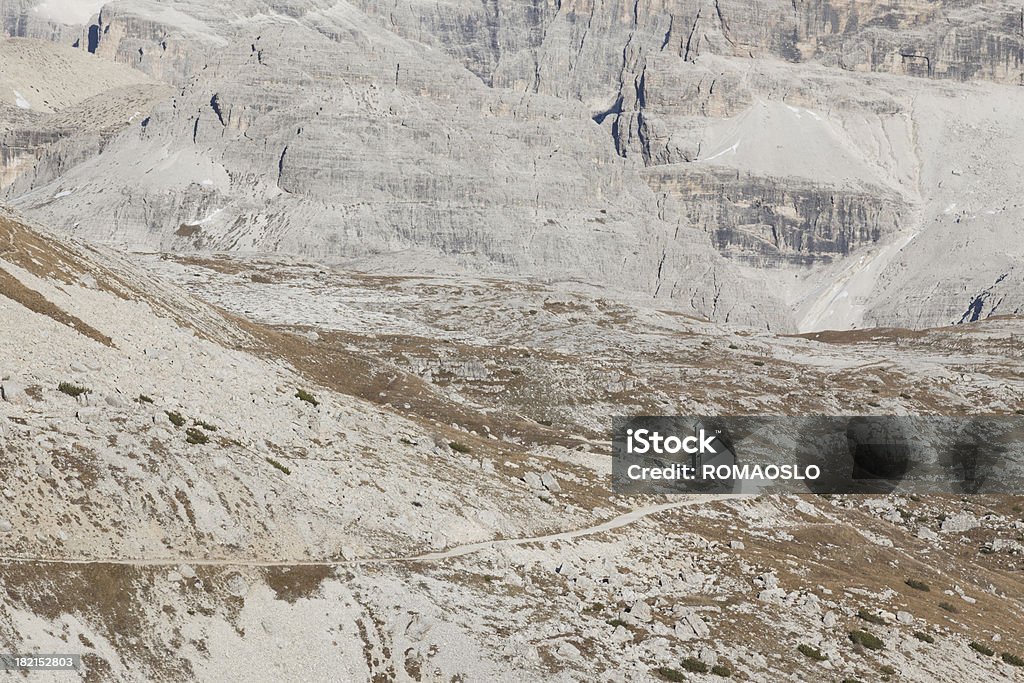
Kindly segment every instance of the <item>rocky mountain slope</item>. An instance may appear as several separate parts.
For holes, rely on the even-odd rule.
[[[84,668],[65,680],[680,681],[1016,681],[1024,670],[1024,505],[1018,496],[613,496],[607,426],[612,415],[1024,414],[1020,155],[1024,25],[1020,8],[1000,1],[662,0],[592,2],[240,0],[212,4],[190,0],[0,0],[0,205],[0,295],[0,652],[82,652]]]
[[[8,140],[33,139],[26,152],[3,162],[5,199],[54,227],[131,248],[285,252],[325,260],[367,255],[460,272],[469,269],[592,282],[659,299],[706,317],[778,330],[941,325],[1019,311],[1022,279],[1015,231],[1020,219],[1016,166],[1022,49],[1019,8],[1004,3],[743,3],[686,1],[646,3],[421,3],[235,2],[226,10],[180,0],[174,3],[110,2],[72,40],[66,27],[25,1],[1,5],[8,32],[75,45],[94,71],[113,62],[169,89],[137,86],[125,94],[117,77],[90,79],[90,88],[108,87],[104,105],[118,125],[103,136],[54,134],[53,125],[10,106],[3,111]],[[38,43],[9,41],[8,52],[42,50]],[[40,82],[58,77],[43,69]]]
[[[1021,511],[1014,498],[832,497],[623,498],[609,495],[602,418],[610,413],[697,406],[771,410],[816,404],[841,413],[879,404],[892,411],[975,405],[989,412],[1011,412],[1023,394],[1005,321],[976,322],[960,331],[790,338],[742,335],[669,312],[626,306],[583,291],[501,279],[356,277],[295,262],[151,258],[145,272],[113,251],[55,239],[7,216],[0,223],[0,318],[7,335],[0,379],[0,587],[0,641],[7,650],[84,652],[84,680],[275,678],[287,680],[523,680],[662,680],[691,670],[695,680],[715,680],[726,671],[743,681],[844,676],[914,680],[1014,680],[1013,657],[1024,650],[1019,583]],[[697,394],[689,375],[704,363],[749,389],[746,397],[707,385]],[[176,280],[255,323],[213,307],[169,282]],[[784,405],[776,397],[794,374],[805,379]],[[314,286],[324,294],[315,308],[294,306]],[[881,650],[851,642],[859,630],[880,638]],[[498,297],[515,317],[493,317]],[[968,647],[972,641],[994,649],[990,657]]]

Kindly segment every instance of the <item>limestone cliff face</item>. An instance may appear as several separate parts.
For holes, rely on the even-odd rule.
[[[105,6],[80,43],[96,57],[134,68],[180,89],[132,121],[94,158],[61,175],[60,184],[75,189],[70,194],[38,184],[49,179],[22,173],[6,194],[20,208],[87,237],[145,249],[231,249],[290,252],[327,260],[423,250],[432,255],[424,263],[598,282],[650,296],[665,297],[698,314],[778,329],[792,326],[787,312],[723,261],[702,233],[659,214],[658,199],[640,179],[641,163],[620,157],[587,108],[577,101],[490,88],[443,53],[397,37],[355,11],[328,3],[283,7],[238,3],[246,19],[226,24],[221,13],[190,5],[142,15],[132,2]]]
[[[689,222],[706,232],[720,251],[757,267],[776,267],[782,265],[810,265],[848,256],[860,246],[877,242],[884,237],[898,232],[905,207],[897,193],[880,194],[837,189],[793,179],[753,176],[722,167],[700,166],[680,173],[673,167],[656,167],[644,176],[656,191],[673,197],[682,205]]]
[[[429,41],[450,53],[492,86],[523,88],[586,99],[608,93],[610,85],[635,85],[649,58],[662,53],[688,60],[707,54],[819,64],[854,71],[880,72],[959,80],[982,79],[1018,84],[1024,72],[1024,11],[1011,2],[970,2],[911,0],[883,3],[860,0],[837,1],[741,0],[584,0],[511,2],[504,0],[450,2],[429,7],[408,0],[384,5],[362,0],[354,4],[403,36],[422,42]]]
[[[152,88],[81,103],[102,125],[61,127],[6,108],[5,123],[4,197],[20,209],[85,236],[134,248],[284,251],[324,259],[393,255],[407,265],[501,270],[549,278],[574,278],[672,300],[697,314],[781,330],[794,326],[793,300],[760,284],[759,268],[791,268],[808,289],[795,295],[803,304],[829,274],[828,265],[883,250],[917,230],[916,244],[933,240],[921,227],[956,198],[948,193],[949,137],[963,124],[968,142],[990,133],[957,117],[969,96],[1000,104],[994,130],[1012,126],[1021,74],[1020,10],[1002,2],[803,2],[710,0],[413,2],[239,1],[228,3],[112,1],[76,31],[30,17],[33,2],[0,2],[6,32],[72,44],[90,60],[144,73]],[[865,320],[891,321],[904,282],[933,293],[913,316],[916,325],[957,322],[965,295],[980,295],[1003,267],[958,291],[929,264],[886,258],[884,272],[862,293]],[[1001,245],[979,238],[974,256],[997,253]],[[954,269],[971,270],[977,262],[953,255]]]

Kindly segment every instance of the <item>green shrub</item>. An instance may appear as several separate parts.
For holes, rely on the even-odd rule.
[[[728,678],[732,677],[732,671],[726,666],[721,664],[717,664],[711,668],[711,673],[719,677]]]
[[[60,382],[58,386],[59,391],[71,397],[77,397],[83,394],[90,392],[90,389],[67,382]]]
[[[995,654],[994,650],[986,645],[975,641],[972,641],[968,646],[981,654],[985,656],[991,656]]]
[[[1024,667],[1024,658],[1014,654],[1005,652],[1001,654],[1002,661],[1012,666],[1019,667]]]
[[[296,391],[295,397],[316,407],[320,404],[313,394],[308,391],[301,388]]]
[[[855,645],[859,645],[871,650],[881,650],[884,646],[883,640],[868,632],[861,630],[855,630],[849,633],[849,638]]]
[[[766,364],[765,363],[764,361],[756,360],[757,361],[753,361],[753,365],[758,367],[762,367]]]
[[[174,411],[165,411],[167,416],[169,420],[175,427],[179,427],[183,426],[186,422],[185,418],[179,413]]]
[[[930,586],[926,583],[917,579],[909,578],[905,580],[905,584],[911,588],[920,591],[926,592],[930,592]]]
[[[190,426],[186,431],[186,442],[190,444],[205,444],[209,442],[209,437],[201,430]]]
[[[675,683],[686,681],[686,678],[684,674],[678,670],[666,667],[658,667],[655,671],[658,676],[665,680]]]
[[[798,647],[798,651],[807,657],[816,661],[824,661],[829,658],[821,652],[818,648],[805,644],[800,644]]]
[[[465,454],[469,454],[472,450],[467,446],[458,442],[450,442],[449,447],[454,451]]]
[[[154,400],[150,397],[141,393],[136,400],[139,403],[153,404]]]
[[[290,475],[290,470],[287,466],[272,458],[266,456],[265,460],[272,466],[282,472],[286,475]]]
[[[938,606],[942,609],[948,612],[956,614],[960,612],[959,608],[951,603],[944,601],[945,602],[940,602]]]
[[[216,426],[201,420],[197,420],[193,422],[197,427],[201,427],[203,429],[207,431],[217,431],[218,427]]]
[[[709,669],[708,665],[698,659],[692,657],[688,657],[681,662],[682,668],[689,672],[696,673],[707,673]]]
[[[862,609],[858,611],[857,616],[861,619],[870,623],[878,625],[884,625],[886,622],[882,617],[867,610]]]
[[[859,680],[861,679],[851,678],[846,678],[842,679],[841,683],[861,683],[863,682]]]
[[[898,674],[897,670],[893,666],[889,665],[884,665],[880,667],[880,672],[885,676],[892,676]]]
[[[923,642],[930,644],[934,644],[935,638],[929,634],[924,632],[918,631],[914,631],[914,637]]]

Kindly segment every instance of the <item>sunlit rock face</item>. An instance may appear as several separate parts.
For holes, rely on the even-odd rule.
[[[1017,131],[1022,42],[1019,10],[1003,3],[899,3],[679,2],[594,3],[234,2],[107,3],[77,23],[66,23],[89,7],[5,2],[0,7],[6,33],[51,41],[81,53],[62,89],[77,96],[45,108],[18,108],[15,90],[31,100],[17,74],[4,92],[3,198],[28,214],[82,236],[137,249],[275,251],[332,261],[359,256],[406,268],[486,271],[590,282],[650,298],[699,316],[778,330],[948,324],[1018,310],[1022,285],[1014,232],[1020,206],[1013,152],[1024,145]],[[56,65],[42,65],[35,79],[58,79]],[[84,84],[108,86],[86,95]]]

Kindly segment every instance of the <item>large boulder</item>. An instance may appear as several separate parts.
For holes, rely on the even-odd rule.
[[[9,403],[22,405],[28,403],[29,398],[23,387],[18,383],[8,380],[4,380],[0,385],[0,396],[5,401]]]

